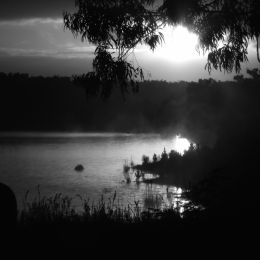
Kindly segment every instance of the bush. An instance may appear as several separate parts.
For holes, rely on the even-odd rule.
[[[143,165],[147,165],[150,161],[149,156],[143,155],[142,158],[142,163]]]

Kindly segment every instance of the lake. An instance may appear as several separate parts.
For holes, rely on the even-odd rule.
[[[51,196],[57,193],[61,193],[73,197],[73,204],[76,209],[80,209],[81,203],[77,196],[77,194],[96,203],[103,195],[105,199],[111,198],[116,191],[117,197],[117,201],[121,206],[133,205],[138,201],[139,205],[145,208],[154,207],[176,206],[179,203],[185,203],[185,199],[181,199],[182,190],[177,187],[167,187],[166,185],[146,184],[142,182],[136,182],[133,174],[130,174],[132,182],[128,183],[123,172],[123,165],[132,161],[136,164],[141,163],[142,155],[148,155],[151,159],[154,153],[161,154],[164,148],[168,151],[174,149],[178,149],[173,137],[164,138],[157,134],[135,134],[113,133],[2,133],[0,136],[0,182],[4,183],[10,186],[16,194],[19,206],[21,209],[25,197],[26,191],[29,190],[29,200],[34,199],[37,195],[37,187],[39,184],[41,196]],[[74,170],[75,166],[81,164],[85,167],[81,173]]]

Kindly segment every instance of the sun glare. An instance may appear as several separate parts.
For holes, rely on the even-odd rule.
[[[183,62],[196,59],[200,57],[198,52],[196,50],[196,46],[198,42],[198,36],[188,31],[188,29],[180,25],[175,27],[166,26],[162,31],[164,35],[164,41],[161,46],[159,46],[155,52],[155,55],[168,60],[175,62]]]
[[[184,138],[179,135],[177,135],[174,139],[174,150],[176,151],[182,155],[186,152],[185,151],[189,150],[190,144],[191,144],[188,139]]]

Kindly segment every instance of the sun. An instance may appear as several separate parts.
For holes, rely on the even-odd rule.
[[[183,62],[201,58],[196,50],[196,47],[198,43],[198,37],[196,34],[189,32],[187,28],[186,28],[181,25],[179,25],[175,27],[170,26],[166,26],[162,31],[164,37],[164,41],[161,46],[158,46],[155,52],[155,55],[161,58],[175,62]]]

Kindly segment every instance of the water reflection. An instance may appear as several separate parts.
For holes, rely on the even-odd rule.
[[[1,170],[0,175],[1,181],[7,184],[14,190],[18,200],[19,207],[23,206],[24,195],[28,189],[30,193],[29,199],[34,199],[37,194],[35,187],[39,184],[42,196],[53,196],[58,192],[73,198],[78,194],[89,199],[94,203],[99,201],[102,195],[106,198],[113,197],[114,192],[117,191],[117,197],[120,201],[120,205],[124,207],[129,204],[135,206],[135,201],[138,201],[141,207],[148,208],[162,208],[166,206],[171,206],[175,207],[183,204],[183,199],[180,195],[182,191],[174,187],[169,187],[162,185],[144,183],[157,178],[157,175],[140,172],[131,172],[131,162],[141,163],[142,154],[146,154],[151,157],[154,153],[159,154],[164,146],[168,151],[174,148],[173,137],[164,139],[157,135],[121,134],[101,134],[97,133],[87,134],[49,134],[45,133],[37,134],[30,134],[20,135],[8,135],[0,137],[0,168]],[[79,163],[83,165],[85,170],[82,172],[75,172],[74,167]],[[76,208],[83,207],[80,200],[74,199],[73,202]],[[131,158],[128,164],[129,166],[122,170],[126,158]]]
[[[163,201],[163,197],[160,193],[154,192],[153,185],[151,184],[146,184],[146,188],[145,193],[143,197],[143,203],[144,209],[149,210],[158,210],[162,208]]]
[[[123,176],[124,178],[123,183],[130,185],[134,185],[139,188],[139,190],[143,188],[143,194],[138,197],[143,199],[140,202],[138,199],[138,204],[142,209],[147,210],[161,210],[166,208],[170,208],[175,209],[181,213],[183,213],[185,205],[190,201],[184,198],[184,191],[182,188],[173,186],[165,185],[161,185],[151,182],[157,179],[160,175],[145,172],[140,170],[135,170],[133,166],[129,165],[126,160],[123,167]]]
[[[178,187],[165,185],[161,185],[150,182],[150,181],[155,180],[159,177],[158,175],[144,172],[139,170],[135,170],[134,171],[132,167],[126,168],[124,164],[123,173],[124,179],[123,183],[130,185],[135,185],[141,189],[143,188],[143,194],[138,199],[142,198],[142,201],[138,201],[140,207],[145,210],[161,210],[167,208],[171,208],[175,209],[181,213],[183,213],[185,205],[189,202],[184,196],[184,192],[185,192],[182,188]]]
[[[162,186],[151,184],[147,184],[144,196],[142,197],[144,198],[143,205],[145,210],[149,210],[152,209],[157,210],[161,210],[167,208],[175,209],[181,213],[183,213],[186,204],[190,201],[186,199],[184,195],[184,191],[180,188],[172,186],[171,187],[162,185]]]
[[[174,150],[182,155],[187,151],[188,151],[191,144],[191,143],[188,139],[183,137],[180,135],[176,135],[176,136],[173,141]]]

